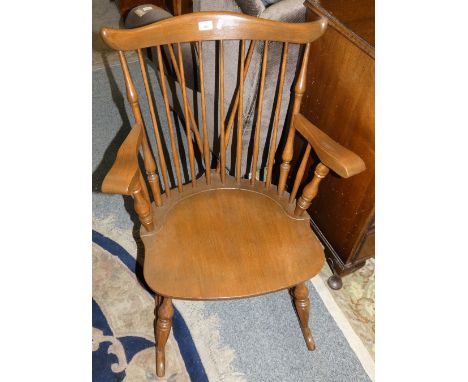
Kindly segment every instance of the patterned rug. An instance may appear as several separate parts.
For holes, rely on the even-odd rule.
[[[262,310],[261,298],[237,300],[227,310],[232,317],[231,323],[220,309],[230,302],[212,302],[174,301],[173,329],[166,347],[166,374],[164,378],[158,378],[155,373],[154,326],[154,297],[144,283],[140,261],[140,242],[133,231],[120,229],[113,218],[100,219],[96,217],[93,221],[92,243],[93,271],[93,382],[130,381],[351,381],[371,381],[366,372],[365,360],[360,360],[352,340],[346,336],[339,322],[337,327],[327,308],[328,300],[323,303],[314,288],[318,281],[326,288],[318,275],[309,285],[312,306],[311,325],[317,344],[317,351],[307,352],[292,306],[285,303],[287,293],[280,292],[268,295],[269,306],[265,309],[269,323],[256,322],[250,317],[242,318],[243,310],[238,304],[255,303],[246,309]],[[232,325],[238,325],[237,330],[247,331],[252,328],[249,337],[253,342],[246,347],[259,346],[249,355],[239,344],[246,345],[240,335],[241,342],[235,343],[225,330]],[[252,356],[257,363],[258,375],[250,364]],[[302,365],[304,359],[308,359],[308,364]],[[281,317],[286,311],[287,320]],[[262,354],[254,354],[263,348]],[[373,370],[367,370],[372,376]]]

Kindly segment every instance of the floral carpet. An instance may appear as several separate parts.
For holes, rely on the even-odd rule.
[[[366,347],[372,357],[375,358],[375,263],[375,259],[369,259],[364,267],[349,275],[343,278],[343,287],[337,291],[328,288],[336,302],[345,315],[354,330]],[[324,267],[320,274],[325,283],[332,273],[329,267]]]

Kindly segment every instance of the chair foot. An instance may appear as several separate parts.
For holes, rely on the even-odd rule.
[[[309,319],[310,303],[308,296],[308,290],[304,283],[299,284],[292,289],[292,294],[296,310],[300,323],[301,328],[308,350],[312,351],[315,350],[315,343],[310,329],[308,323]]]
[[[171,330],[172,324],[173,311],[172,300],[168,298],[157,296],[155,301],[158,307],[158,300],[162,299],[157,312],[157,318],[155,327],[156,347],[156,373],[158,377],[163,377],[165,373],[165,346]]]
[[[327,283],[330,288],[334,290],[338,290],[342,288],[343,284],[341,277],[335,274],[334,274],[328,278]]]

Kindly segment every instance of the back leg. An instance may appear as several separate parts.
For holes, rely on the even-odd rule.
[[[161,302],[157,300],[163,299],[159,306],[155,328],[156,346],[156,372],[158,377],[163,377],[165,373],[165,346],[171,330],[172,324],[173,311],[172,300],[168,298],[160,296],[157,296],[156,303]]]
[[[296,310],[300,323],[301,328],[308,350],[315,350],[315,343],[313,339],[311,331],[308,324],[309,319],[310,303],[308,295],[308,290],[304,282],[293,287],[291,291],[293,297],[294,303]]]

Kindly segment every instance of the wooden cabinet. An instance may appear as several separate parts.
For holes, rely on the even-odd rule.
[[[340,276],[346,275],[364,265],[367,259],[374,256],[373,246],[374,222],[374,70],[374,0],[324,0],[320,2],[309,0],[305,4],[308,9],[308,19],[316,19],[318,14],[327,17],[329,21],[328,29],[322,37],[311,45],[306,91],[302,104],[301,111],[303,115],[336,141],[358,154],[365,162],[367,169],[362,173],[349,179],[344,179],[331,175],[322,183],[321,189],[309,210],[313,220],[314,229],[326,246],[327,258],[335,273]],[[296,145],[297,155],[301,150],[301,145]]]

